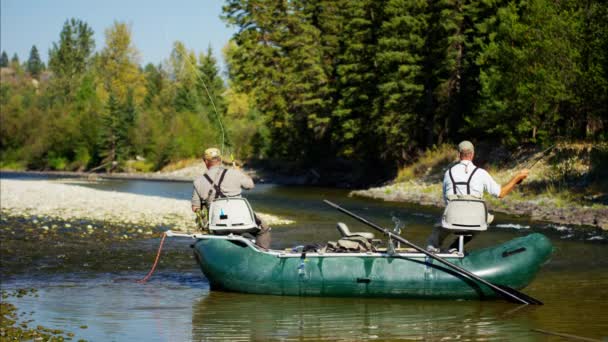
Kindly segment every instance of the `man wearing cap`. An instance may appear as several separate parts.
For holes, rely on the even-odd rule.
[[[495,181],[486,170],[477,167],[473,164],[474,152],[474,147],[471,142],[464,140],[458,146],[459,158],[459,162],[451,166],[445,173],[443,183],[443,198],[446,205],[453,198],[461,196],[469,196],[480,199],[483,197],[484,191],[495,197],[502,198],[511,192],[515,186],[528,176],[529,170],[525,169],[520,170],[509,182],[502,186]],[[435,225],[427,244],[427,250],[434,252],[438,252],[443,241],[450,232],[439,225]],[[488,215],[489,224],[494,216]]]
[[[220,151],[216,148],[208,148],[204,153],[203,160],[207,168],[207,172],[194,180],[194,186],[191,203],[193,212],[200,211],[204,205],[208,208],[211,201],[221,195],[221,197],[240,197],[243,189],[253,189],[255,185],[252,179],[246,174],[235,168],[231,168],[227,169],[222,166],[222,160]],[[256,222],[261,230],[256,234],[256,244],[263,248],[268,249],[271,241],[270,228],[254,213]],[[219,187],[221,194],[217,193],[215,186]]]

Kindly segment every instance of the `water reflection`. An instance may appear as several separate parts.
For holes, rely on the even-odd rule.
[[[448,339],[471,340],[503,340],[507,339],[521,341],[534,340],[525,318],[535,307],[515,307],[511,304],[496,302],[462,301],[431,301],[339,298],[312,298],[263,296],[218,292],[211,292],[193,305],[192,336],[194,341],[221,340],[231,341],[248,340],[292,340],[325,341],[380,340],[384,341],[401,340],[435,340]]]

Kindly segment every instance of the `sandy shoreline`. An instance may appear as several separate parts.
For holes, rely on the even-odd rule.
[[[191,210],[189,201],[185,200],[101,190],[94,189],[72,184],[66,184],[59,180],[22,180],[0,179],[0,208],[3,215],[16,216],[45,216],[67,220],[78,219],[88,219],[100,221],[123,223],[131,223],[149,226],[166,226],[176,230],[190,230],[195,228],[194,215]],[[293,221],[264,213],[257,213],[271,226],[275,226],[293,223]]]

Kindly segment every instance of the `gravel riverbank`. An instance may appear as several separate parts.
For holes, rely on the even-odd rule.
[[[23,180],[1,179],[0,184],[0,207],[3,215],[16,216],[44,216],[67,220],[74,219],[85,219],[112,222],[131,223],[149,226],[162,226],[177,230],[183,230],[194,229],[194,217],[188,200],[183,200],[93,189],[73,184],[64,183],[60,180],[55,181],[47,180]],[[290,220],[265,213],[257,213],[272,226],[294,223]]]
[[[582,205],[570,206],[559,206],[553,203],[552,198],[538,198],[527,200],[512,200],[508,198],[504,200],[486,200],[489,210],[513,215],[526,216],[535,221],[545,221],[558,224],[590,226],[608,230],[608,209],[605,205],[589,206]],[[445,206],[442,199],[440,185],[430,185],[413,182],[405,182],[363,190],[352,191],[350,195],[396,202],[408,202],[439,207]]]

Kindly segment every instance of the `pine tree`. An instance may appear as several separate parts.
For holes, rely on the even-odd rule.
[[[11,59],[11,65],[19,65],[20,63],[19,58],[17,54],[18,53],[14,53],[12,58]]]
[[[349,1],[348,6],[345,10],[345,23],[343,35],[343,48],[338,57],[337,76],[337,101],[332,114],[332,139],[336,144],[339,155],[349,158],[365,158],[370,159],[382,155],[384,146],[374,131],[379,119],[382,118],[381,107],[375,101],[378,97],[378,89],[379,77],[376,58],[380,24],[382,20],[381,3],[370,0]]]
[[[83,21],[72,18],[65,22],[60,35],[60,39],[59,43],[54,43],[49,52],[49,69],[54,73],[53,82],[53,88],[57,93],[57,100],[68,103],[72,101],[74,93],[89,67],[91,55],[94,49],[95,45],[93,38],[93,30]]]
[[[213,56],[213,51],[209,46],[206,54],[200,54],[196,84],[198,91],[198,97],[202,106],[207,114],[209,121],[214,123],[218,137],[216,141],[220,142],[223,145],[232,145],[228,140],[229,136],[225,133],[224,118],[226,111],[226,104],[224,98],[225,87],[224,82],[219,75],[219,71],[216,60]]]
[[[233,81],[233,85],[238,92],[251,94],[255,100],[255,104],[263,114],[265,123],[269,131],[269,151],[262,151],[274,157],[291,158],[291,149],[295,147],[291,143],[295,133],[293,129],[292,116],[288,109],[288,100],[285,96],[285,87],[287,74],[286,70],[287,58],[282,49],[281,42],[289,31],[286,25],[287,8],[285,1],[273,2],[267,2],[260,6],[256,6],[245,1],[231,0],[223,8],[224,18],[228,23],[234,25],[240,29],[233,39],[235,45],[229,50],[227,55],[230,77]]]
[[[101,154],[103,158],[103,165],[105,165],[106,170],[114,170],[120,154],[119,150],[120,110],[120,106],[114,94],[110,93],[107,105],[107,114],[103,116],[102,121],[103,128],[102,131],[102,150]]]
[[[31,49],[29,58],[27,62],[27,70],[33,78],[38,78],[43,69],[43,64],[41,60],[37,49],[35,45],[33,45]]]
[[[594,139],[608,139],[607,128],[608,124],[608,27],[606,23],[608,19],[608,4],[604,1],[588,0],[582,2],[574,0],[572,5],[566,5],[565,10],[573,11],[575,15],[576,27],[580,28],[575,42],[580,54],[578,63],[580,70],[575,81],[575,85],[572,90],[575,95],[571,111],[564,114],[565,135],[573,137],[584,137]]]
[[[7,53],[4,51],[2,51],[2,53],[0,57],[0,67],[8,67],[9,65],[9,61]]]
[[[146,94],[144,100],[144,104],[148,107],[152,107],[154,101],[160,94],[163,89],[164,83],[164,78],[162,69],[160,65],[158,67],[150,63],[145,66],[144,71],[144,75],[146,82]]]
[[[131,155],[133,143],[132,132],[137,114],[132,93],[128,92],[125,104],[121,104],[113,93],[110,92],[106,108],[108,109],[102,120],[102,134],[101,138],[103,163],[106,164],[106,169],[113,170],[117,165],[117,163],[125,160]]]
[[[552,140],[551,135],[559,132],[560,104],[569,101],[571,94],[568,90],[575,78],[577,67],[575,61],[576,49],[572,45],[575,26],[571,24],[571,16],[569,12],[560,11],[552,1],[544,0],[537,0],[532,2],[510,3],[497,11],[498,24],[491,40],[483,48],[478,58],[480,69],[480,103],[475,116],[469,116],[468,121],[471,126],[479,128],[487,134],[499,138],[508,145]]]
[[[302,11],[307,18],[308,23],[319,31],[314,38],[319,41],[315,45],[319,51],[314,51],[319,54],[318,65],[324,70],[315,91],[319,100],[315,115],[309,117],[310,132],[315,145],[324,147],[316,151],[320,158],[333,158],[336,153],[336,147],[332,140],[332,112],[336,105],[339,96],[337,79],[338,75],[339,57],[343,50],[343,32],[345,24],[345,17],[349,0],[317,0],[302,2]]]
[[[198,73],[196,57],[194,52],[188,50],[182,42],[176,41],[169,61],[171,68],[172,77],[175,81],[176,92],[173,105],[178,112],[188,112],[195,113],[200,111],[200,107],[201,101],[197,89],[197,77]]]
[[[379,90],[380,101],[383,106],[383,116],[378,119],[376,132],[385,140],[384,147],[386,157],[399,161],[404,160],[408,155],[412,155],[419,145],[418,136],[421,113],[421,104],[424,98],[424,85],[423,64],[425,56],[426,33],[428,29],[428,3],[424,1],[390,0],[385,7],[385,19],[382,24],[378,45],[377,60],[380,71]]]

